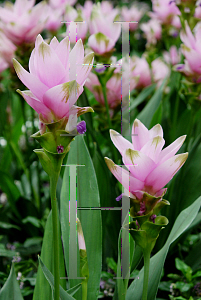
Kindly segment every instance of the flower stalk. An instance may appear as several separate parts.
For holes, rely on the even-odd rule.
[[[50,178],[50,190],[51,198],[52,216],[53,236],[53,247],[54,267],[54,300],[59,300],[59,283],[60,279],[59,272],[59,236],[58,229],[59,231],[58,224],[58,212],[57,207],[56,190],[59,174],[54,174],[53,172],[53,174]]]
[[[150,258],[150,254],[152,254],[148,251],[143,251],[144,261],[144,274],[143,289],[142,300],[147,300],[148,287],[149,275]]]

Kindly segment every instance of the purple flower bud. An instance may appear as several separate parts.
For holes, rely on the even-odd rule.
[[[64,152],[64,148],[61,144],[60,146],[57,146],[57,153],[59,154]]]
[[[120,194],[116,199],[116,201],[120,201],[122,198],[122,194]]]
[[[155,223],[156,215],[155,214],[150,217],[150,218],[153,223]]]
[[[180,70],[184,68],[184,65],[181,65],[177,67],[177,70]]]
[[[136,214],[141,216],[145,213],[146,209],[146,206],[144,202],[140,202],[140,211]]]
[[[86,122],[85,121],[81,121],[81,122],[77,124],[77,130],[79,134],[84,134],[86,131]]]

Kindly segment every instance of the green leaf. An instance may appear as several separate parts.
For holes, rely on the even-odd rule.
[[[188,281],[191,281],[192,277],[192,269],[186,264],[178,258],[176,258],[175,261],[176,268],[181,271]]]
[[[23,299],[18,282],[17,281],[14,268],[14,264],[12,264],[11,270],[8,278],[5,283],[0,292],[0,300],[23,300]]]
[[[201,277],[201,270],[200,270],[196,272],[192,277],[193,278]]]
[[[41,227],[41,223],[40,220],[37,219],[37,218],[30,216],[29,216],[24,219],[22,221],[23,224],[30,223],[36,227],[40,228]]]
[[[183,293],[188,291],[194,286],[193,283],[179,282],[178,280],[175,285],[176,289],[179,289],[181,293]]]
[[[102,254],[101,227],[101,214],[100,210],[90,210],[91,207],[100,207],[99,193],[98,188],[95,171],[89,153],[82,136],[77,136],[71,144],[71,148],[68,155],[67,165],[83,165],[77,168],[77,207],[88,207],[90,209],[81,210],[78,209],[78,216],[81,222],[86,245],[86,248],[88,260],[89,273],[88,288],[88,299],[97,299],[99,291],[99,287],[101,274]],[[69,196],[70,188],[69,177],[71,170],[68,166],[65,169],[61,194],[61,201],[60,205],[61,211],[61,226],[63,241],[65,260],[67,272],[69,274],[69,250],[69,238],[70,234],[69,219]],[[71,288],[79,283],[81,279],[69,279]],[[79,263],[78,248],[77,251],[77,277],[79,277]],[[75,296],[76,299],[81,299],[81,295],[79,291]],[[71,207],[73,207],[72,201],[76,201],[76,196],[72,196],[71,201]],[[77,249],[71,249],[75,252]],[[70,180],[73,180],[71,175]]]
[[[124,113],[127,113],[130,109],[130,111],[137,107],[140,104],[153,92],[156,86],[156,84],[153,84],[143,89],[139,95],[134,99],[133,100],[131,103],[130,107],[125,110]]]
[[[16,228],[14,229],[21,230],[20,227],[17,226],[9,223],[4,222],[0,222],[0,228],[7,229]]]
[[[163,109],[162,102],[161,102],[154,114],[152,119],[151,121],[150,128],[151,128],[157,124],[161,124],[162,120],[162,115]]]
[[[54,276],[52,274],[44,264],[39,256],[39,261],[44,274],[52,289],[53,291],[54,289]],[[61,300],[72,300],[76,298],[74,298],[70,295],[60,286],[59,288],[60,294],[60,296]]]
[[[45,264],[48,269],[53,273],[54,271],[53,250],[53,244],[52,223],[52,211],[51,211],[48,217],[46,224],[45,231],[43,239],[42,249],[41,254],[41,258]],[[34,291],[33,300],[44,299],[52,300],[52,293],[51,288],[44,275],[41,266],[39,266],[38,269],[36,281],[36,285]],[[61,239],[60,235],[59,253],[60,265],[59,263],[60,271],[60,277],[66,277],[63,254]],[[66,280],[62,279],[60,279],[60,284],[65,290],[66,286]]]
[[[160,104],[162,99],[164,86],[166,81],[166,78],[161,85],[159,89],[157,89],[155,93],[149,101],[143,110],[138,114],[137,118],[148,128],[150,127],[151,121]]]
[[[199,197],[193,204],[181,212],[177,218],[168,238],[165,244],[161,250],[151,258],[150,264],[149,281],[148,296],[148,300],[152,300],[155,299],[157,291],[161,276],[162,270],[165,260],[167,254],[170,246],[189,226],[196,216],[199,210],[201,202],[201,197]],[[133,295],[135,295],[135,300],[141,300],[142,295],[143,283],[143,268],[139,274],[139,279],[133,281],[128,290],[126,296],[126,300],[133,300]]]

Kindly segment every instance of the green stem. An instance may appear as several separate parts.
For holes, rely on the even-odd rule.
[[[82,285],[82,300],[87,300],[87,280],[83,280]]]
[[[50,177],[50,192],[51,196],[52,216],[53,236],[53,247],[54,267],[54,300],[59,300],[59,283],[60,279],[59,270],[59,246],[58,219],[58,213],[57,206],[56,191],[57,183],[59,175],[60,174],[56,174],[52,173],[54,174]]]
[[[142,300],[147,300],[148,286],[149,274],[150,258],[150,252],[146,250],[143,251],[144,259],[144,276],[143,287],[143,291]]]

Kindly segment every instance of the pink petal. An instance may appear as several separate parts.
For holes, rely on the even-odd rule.
[[[119,151],[121,154],[122,156],[125,150],[131,148],[129,149],[133,149],[133,145],[120,134],[114,130],[111,129],[110,132],[110,136],[112,141],[115,146]]]
[[[59,45],[60,44],[56,37],[54,37],[51,41],[49,45],[50,45],[50,46],[53,50],[57,50],[56,49]]]
[[[158,124],[156,125],[149,130],[149,137],[152,138],[156,137],[157,136],[161,136],[163,139],[163,130],[160,124]]]
[[[149,157],[156,163],[157,163],[159,159],[159,155],[165,143],[165,141],[161,136],[157,136],[152,139],[151,139],[141,148],[140,152],[144,153],[145,155]]]
[[[180,35],[180,37],[182,41],[187,47],[195,49],[195,39],[193,35],[187,22],[186,20],[185,24],[185,28],[186,34],[182,31]]]
[[[94,57],[94,53],[92,52],[85,56],[84,59],[82,63],[82,65],[78,65],[77,70],[77,77],[76,81],[81,85],[83,85],[85,82],[93,66]]]
[[[133,124],[132,131],[132,141],[134,150],[139,150],[148,142],[149,138],[149,132],[147,128],[137,119],[136,118]]]
[[[83,44],[81,38],[75,45],[69,55],[69,81],[76,80],[77,71],[78,65],[82,65],[84,57],[84,49]]]
[[[13,59],[13,65],[17,74],[19,78],[26,87],[31,90],[31,91],[42,103],[43,99],[43,96],[48,89],[48,87],[44,84],[36,77],[28,72],[21,66],[17,60]]]
[[[35,49],[33,49],[33,51],[31,53],[29,61],[29,69],[30,73],[34,75],[35,76],[37,76],[35,68],[34,59],[35,53]]]
[[[143,189],[144,185],[145,184],[141,181],[135,178],[130,174],[130,176],[129,177],[129,172],[122,168],[117,165],[114,164],[113,161],[106,157],[105,156],[105,160],[108,167],[113,174],[116,178],[126,189],[132,193],[134,193],[135,190],[139,190]]]
[[[110,39],[106,36],[101,33],[97,33],[92,35],[91,35],[88,40],[88,43],[92,50],[97,53],[99,54],[103,54],[110,51],[115,46],[115,42],[111,39]]]
[[[72,81],[59,85],[58,85],[48,90],[45,94],[43,100],[44,104],[53,112],[56,118],[60,119],[67,115],[70,109],[75,103],[82,92],[84,87],[79,85],[75,82],[77,81]]]
[[[123,162],[124,164],[128,169],[134,177],[142,181],[144,181],[148,174],[153,170],[156,165],[153,160],[141,152],[130,149],[128,149],[124,151],[123,156]]]
[[[33,95],[31,91],[23,91],[17,90],[17,91],[25,100],[38,114],[42,114],[44,118],[48,120],[51,119],[52,114],[48,107],[47,107]]]
[[[43,42],[41,42],[37,50],[37,46],[35,49],[36,49],[35,56],[35,68],[37,71],[38,76],[41,81],[46,85],[51,88],[52,87],[59,84],[61,80],[65,75],[65,70],[61,62],[55,52],[47,43]]]
[[[163,163],[156,167],[147,177],[145,181],[145,185],[151,189],[153,193],[155,193],[166,185],[172,178],[182,166],[185,162],[187,158],[188,154],[189,153],[185,153],[183,154],[179,154],[167,160]]]
[[[159,156],[159,164],[161,164],[165,161],[169,159],[171,157],[175,155],[180,148],[184,142],[186,138],[186,135],[185,135],[183,136],[182,136],[178,138],[172,143],[169,146],[162,150]]]
[[[65,69],[67,68],[67,65],[69,57],[70,48],[70,44],[68,36],[62,40],[59,44],[55,50],[55,52],[60,60]]]

